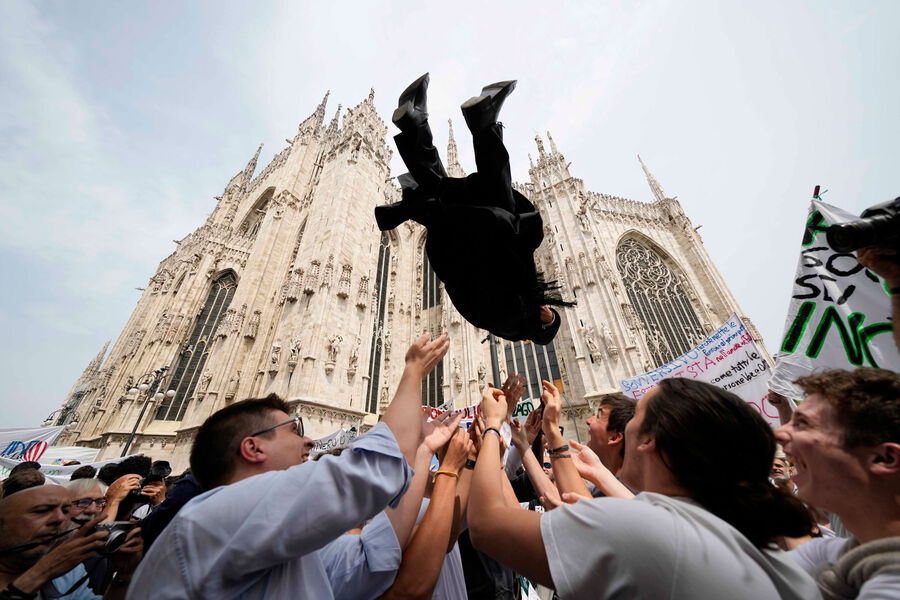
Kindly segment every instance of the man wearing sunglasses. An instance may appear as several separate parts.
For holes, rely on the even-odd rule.
[[[406,354],[405,367],[395,397],[377,425],[354,441],[340,457],[326,456],[316,462],[306,460],[314,442],[305,435],[302,419],[290,417],[288,405],[276,395],[234,403],[211,415],[197,432],[191,452],[191,471],[205,493],[193,499],[176,516],[153,545],[135,575],[128,597],[133,599],[242,598],[300,598],[331,599],[334,595],[318,551],[352,528],[400,502],[413,474],[411,470],[421,438],[421,382],[448,350],[449,340],[445,334],[430,342],[427,333],[414,342]]]

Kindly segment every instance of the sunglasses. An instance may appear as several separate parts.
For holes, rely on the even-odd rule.
[[[250,435],[249,437],[254,437],[273,430],[284,425],[292,423],[296,423],[296,431],[298,436],[303,437],[304,435],[304,426],[302,417],[298,416],[291,419],[272,426],[256,432]]]
[[[89,499],[91,498],[80,499],[72,502],[72,505],[77,508],[83,510],[89,508],[92,504],[96,504],[98,509],[102,509],[107,503],[106,498],[102,497],[101,498]]]

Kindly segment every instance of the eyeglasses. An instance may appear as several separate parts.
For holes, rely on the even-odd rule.
[[[302,417],[298,416],[291,419],[256,432],[250,435],[249,437],[254,437],[273,430],[284,425],[291,423],[296,423],[296,431],[298,436],[303,437],[304,435],[304,426]]]
[[[96,504],[98,509],[104,508],[107,503],[106,498],[103,497],[99,498],[93,498],[95,499],[88,498],[80,499],[72,502],[72,505],[77,508],[83,510],[89,508],[92,504]]]

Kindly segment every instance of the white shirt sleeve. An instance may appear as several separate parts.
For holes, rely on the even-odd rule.
[[[364,527],[359,535],[345,534],[327,544],[319,553],[329,579],[335,598],[351,600],[367,600],[377,598],[391,586],[401,563],[402,551],[386,512],[381,512],[369,523]]]

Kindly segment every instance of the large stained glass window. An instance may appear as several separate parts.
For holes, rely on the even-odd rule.
[[[662,365],[689,350],[706,336],[696,313],[688,297],[685,278],[679,267],[666,259],[648,243],[634,238],[626,238],[617,248],[617,267],[623,280],[628,297],[641,322],[654,366]]]
[[[236,290],[237,280],[235,274],[229,271],[223,274],[214,281],[205,304],[198,317],[187,346],[181,355],[172,375],[168,388],[176,391],[175,397],[164,399],[159,407],[155,419],[160,420],[179,421],[183,419],[188,403],[204,368],[214,336],[217,327],[227,310]]]

